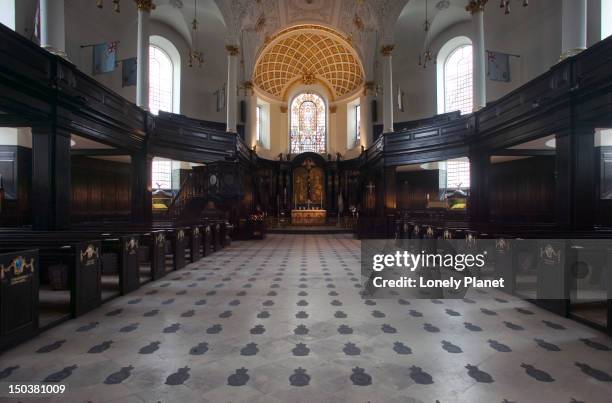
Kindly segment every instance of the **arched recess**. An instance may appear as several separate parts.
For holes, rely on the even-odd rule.
[[[464,46],[471,46],[472,42],[471,39],[465,36],[457,36],[446,42],[440,49],[438,53],[436,62],[437,102],[437,110],[439,114],[446,113],[445,100],[445,73],[446,63],[449,57],[458,49]]]
[[[363,69],[361,60],[357,52],[346,38],[333,29],[319,25],[309,24],[303,24],[286,28],[270,38],[257,57],[252,81],[260,91],[270,98],[281,101],[288,101],[288,95],[295,86],[300,84],[309,85],[318,84],[324,86],[330,94],[330,101],[335,102],[349,98],[358,92],[363,86]]]
[[[153,35],[150,38],[150,45],[157,47],[165,52],[171,60],[173,69],[172,86],[172,111],[169,112],[180,114],[181,86],[181,57],[178,50],[174,44],[163,36]]]

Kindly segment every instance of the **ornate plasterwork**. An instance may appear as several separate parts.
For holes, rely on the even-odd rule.
[[[291,24],[306,21],[315,21],[328,24],[332,22],[334,11],[334,1],[324,0],[285,0],[284,15],[285,24]]]
[[[155,5],[152,0],[135,0],[138,10],[148,12],[150,12],[155,9]]]
[[[401,12],[408,0],[254,0],[215,0],[228,27],[228,36],[239,37],[241,32],[250,31],[259,36],[262,42],[273,33],[293,25],[307,23],[316,23],[334,28],[346,36],[352,38],[353,45],[361,52],[362,43],[360,31],[376,31],[384,42],[392,40],[395,24]]]
[[[297,81],[306,85],[310,85],[319,82],[330,90],[334,99],[340,98],[353,94],[361,88],[364,79],[363,69],[357,53],[344,38],[329,28],[308,24],[287,29],[272,37],[257,59],[253,76],[253,81],[258,88],[276,99],[283,99],[289,87]]]
[[[215,0],[226,23],[228,37],[239,37],[241,31],[255,31],[257,35],[264,37],[276,31],[280,25],[278,0]]]
[[[360,59],[368,81],[375,78],[375,63],[381,44],[393,44],[394,30],[397,20],[408,0],[215,0],[226,24],[229,43],[240,43],[243,69],[242,73],[244,81],[250,79],[255,69],[255,63],[263,49],[271,42],[276,34],[296,25],[315,24],[331,28],[348,41]]]

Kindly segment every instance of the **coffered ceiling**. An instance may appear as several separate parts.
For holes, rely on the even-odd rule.
[[[318,82],[328,88],[334,99],[341,98],[356,92],[363,85],[363,70],[357,54],[348,41],[333,30],[321,26],[309,24],[296,26],[281,32],[274,37],[270,39],[257,60],[253,80],[256,86],[261,90],[278,99],[284,99],[287,90],[295,83],[310,84]]]

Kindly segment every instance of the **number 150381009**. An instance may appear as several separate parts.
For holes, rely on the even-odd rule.
[[[32,395],[55,394],[62,394],[66,392],[67,388],[65,384],[52,384],[30,383],[25,384],[8,384],[8,395]]]

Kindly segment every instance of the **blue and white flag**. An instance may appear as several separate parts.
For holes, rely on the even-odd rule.
[[[122,60],[122,87],[135,86],[137,81],[137,57],[132,57],[134,58],[130,58]]]
[[[104,43],[93,45],[93,74],[100,74],[112,72],[115,70],[117,49],[118,42],[115,41],[110,43]]]
[[[495,81],[510,82],[509,54],[499,52],[487,51],[487,74],[490,80]]]

